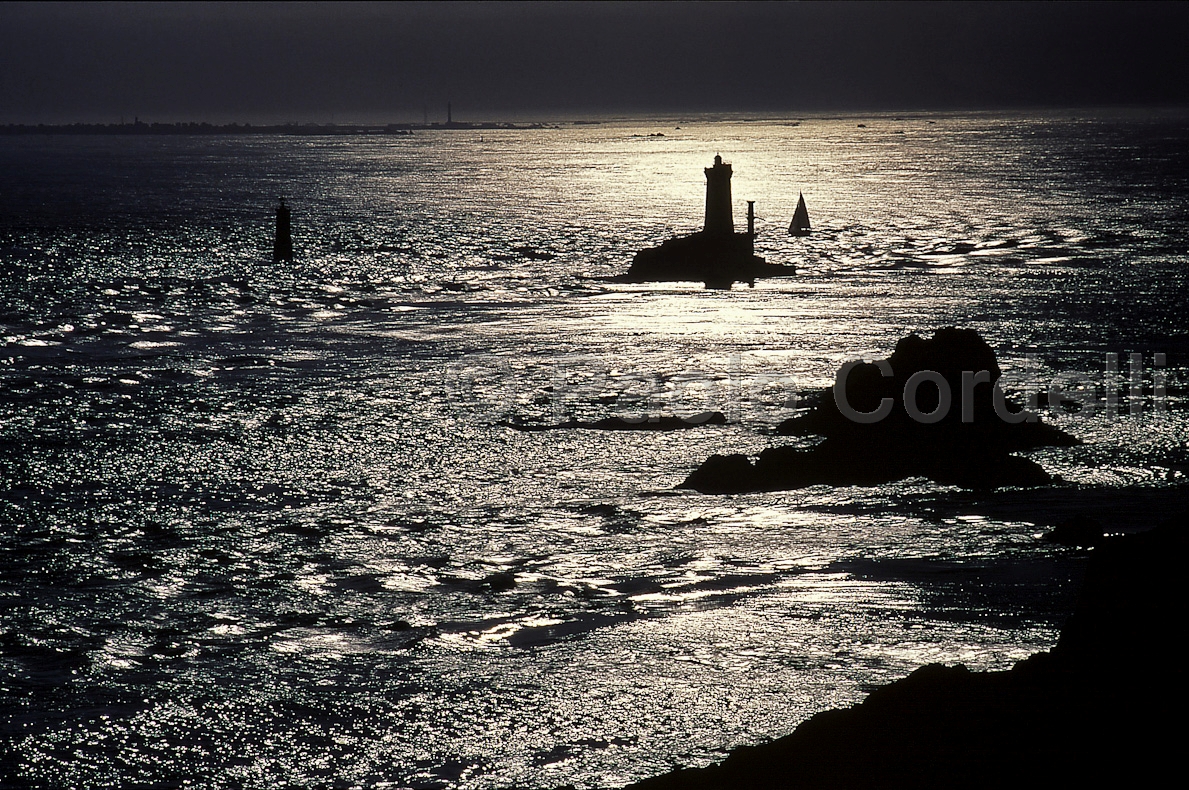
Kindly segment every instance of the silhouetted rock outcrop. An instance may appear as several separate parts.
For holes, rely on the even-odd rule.
[[[729,287],[732,282],[754,283],[755,279],[796,275],[795,268],[766,262],[762,257],[754,254],[753,239],[747,234],[714,235],[703,231],[682,237],[674,237],[655,247],[643,249],[636,253],[628,273],[620,279],[626,282],[701,281],[712,287]]]
[[[788,736],[756,747],[736,748],[723,763],[705,768],[681,770],[632,785],[633,790],[699,790],[709,788],[788,788],[1147,787],[1163,783],[1180,768],[1181,732],[1179,722],[1184,711],[1183,660],[1167,641],[1184,621],[1184,589],[1180,581],[1186,546],[1186,520],[1182,518],[1148,533],[1107,539],[1093,553],[1077,608],[1052,652],[1036,654],[1004,672],[972,672],[961,666],[930,665],[873,692],[856,707],[817,714]]]
[[[521,431],[539,431],[563,429],[658,431],[676,430],[707,425],[724,425],[727,421],[725,416],[720,412],[703,412],[686,417],[670,416],[630,418],[610,417],[591,422],[571,420],[552,425],[534,425],[504,422],[500,424]]]
[[[1008,401],[996,386],[1001,373],[993,351],[974,330],[947,328],[938,330],[930,341],[913,334],[902,339],[888,361],[844,365],[844,385],[821,399],[806,415],[781,423],[776,432],[787,435],[821,434],[825,440],[812,448],[778,447],[763,451],[753,466],[744,455],[711,456],[680,486],[710,494],[793,488],[817,484],[844,485],[874,485],[914,476],[926,477],[942,484],[974,488],[1045,485],[1051,478],[1039,465],[1011,453],[1048,445],[1071,446],[1079,441]],[[905,391],[912,397],[906,407]]]

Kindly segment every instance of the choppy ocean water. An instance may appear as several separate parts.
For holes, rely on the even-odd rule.
[[[935,660],[995,670],[1051,645],[1073,602],[1085,554],[1037,539],[1051,524],[1083,512],[1120,531],[1147,526],[1181,501],[1186,469],[1186,351],[1189,344],[1189,118],[1177,113],[624,121],[541,130],[428,132],[396,138],[0,137],[0,691],[4,782],[45,787],[174,786],[610,787],[788,732],[802,720]],[[1086,443],[1030,455],[1065,482],[1046,490],[973,494],[914,479],[876,488],[830,488],[719,497],[672,490],[705,456],[788,443],[770,431],[850,359],[886,357],[899,337],[948,325],[976,327],[998,353],[1008,392],[1030,393],[1061,379],[1085,407],[1045,415]],[[733,164],[736,224],[753,198],[760,218],[757,253],[800,274],[722,293],[694,284],[614,285],[635,250],[700,226],[705,168],[717,152]],[[721,409],[731,423],[675,432],[515,431],[499,423],[690,413]],[[270,262],[271,208],[282,194],[294,209],[296,263]],[[816,232],[795,240],[785,230],[799,192],[804,192]],[[1131,354],[1136,353],[1141,399],[1126,398]]]

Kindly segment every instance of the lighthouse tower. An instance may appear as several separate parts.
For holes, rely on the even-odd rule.
[[[707,178],[704,233],[716,235],[729,235],[734,233],[731,194],[731,182],[732,170],[731,165],[723,162],[721,156],[716,154],[713,167],[703,169]]]

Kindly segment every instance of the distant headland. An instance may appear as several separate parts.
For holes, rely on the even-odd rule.
[[[535,123],[519,124],[496,122],[466,122],[449,120],[445,122],[423,123],[367,124],[302,124],[296,123],[255,125],[248,123],[213,124],[205,122],[147,123],[136,119],[130,123],[107,124],[89,123],[55,124],[11,124],[0,126],[0,134],[8,135],[250,135],[331,136],[374,135],[407,135],[419,131],[450,130],[514,130],[559,128],[554,124]]]

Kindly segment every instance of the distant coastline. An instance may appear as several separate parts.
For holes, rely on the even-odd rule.
[[[295,123],[264,125],[245,123],[214,124],[203,122],[147,123],[137,120],[132,123],[105,124],[89,123],[57,124],[11,124],[0,126],[0,135],[40,134],[45,135],[281,135],[304,136],[379,135],[407,135],[419,131],[452,130],[516,130],[558,128],[556,124],[533,123],[521,124],[494,122],[468,122],[450,121],[442,123],[364,124],[301,124]]]

